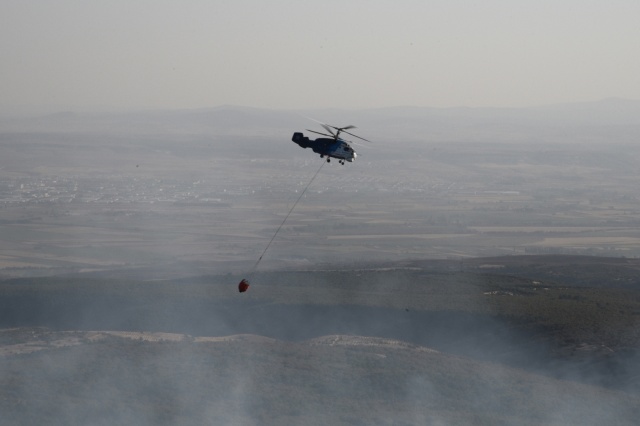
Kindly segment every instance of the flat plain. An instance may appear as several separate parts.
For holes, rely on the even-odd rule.
[[[23,273],[54,274],[58,271],[118,267],[147,267],[186,262],[209,274],[224,266],[233,272],[248,268],[260,254],[323,160],[291,143],[287,128],[258,136],[250,129],[185,131],[183,125],[163,133],[151,126],[149,130],[100,126],[81,116],[62,127],[57,117],[40,131],[0,131],[3,154],[0,160],[0,276],[18,276]],[[540,130],[540,140],[527,141],[524,136],[507,141],[476,136],[470,129],[468,134],[455,134],[455,140],[415,140],[415,135],[358,146],[358,161],[348,165],[326,164],[283,227],[261,266],[265,268],[302,267],[323,263],[420,258],[442,258],[551,253],[636,257],[640,254],[640,196],[637,183],[640,148],[625,138],[581,138],[559,141]]]

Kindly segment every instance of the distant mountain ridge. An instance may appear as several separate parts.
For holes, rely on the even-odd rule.
[[[623,132],[630,140],[640,135],[640,100],[610,98],[595,102],[573,103],[517,108],[474,108],[464,107],[442,108],[404,106],[364,109],[339,109],[278,110],[229,105],[207,108],[170,110],[150,110],[125,113],[85,113],[63,112],[34,117],[15,119],[0,119],[0,132],[97,132],[143,134],[194,134],[280,137],[293,131],[304,131],[308,128],[322,130],[310,118],[336,125],[355,124],[368,139],[380,140],[401,139],[411,140],[438,139],[457,140],[469,135],[473,138],[488,139],[517,139],[525,135],[541,135],[559,128],[579,129],[581,134],[596,128],[609,129],[617,134]]]

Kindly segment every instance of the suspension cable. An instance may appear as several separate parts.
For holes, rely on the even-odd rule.
[[[306,186],[297,199],[272,237],[250,272],[248,281],[250,281],[263,257],[276,237],[283,226],[292,212],[295,208],[309,187],[313,182],[326,162],[323,160],[320,166]]]

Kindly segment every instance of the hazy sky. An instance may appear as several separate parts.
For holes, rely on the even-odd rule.
[[[164,108],[195,108],[230,104],[272,108],[418,106],[526,106],[550,103],[597,100],[608,97],[640,99],[640,0],[497,0],[469,1],[454,0],[340,1],[268,0],[175,0],[43,1],[0,0],[0,112],[29,109]]]

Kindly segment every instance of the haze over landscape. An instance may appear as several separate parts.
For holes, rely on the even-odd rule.
[[[122,424],[567,425],[636,424],[640,411],[640,97],[637,1],[532,3],[492,0],[475,6],[459,2],[221,2],[63,2],[50,3],[2,2],[0,9],[0,317],[0,424]],[[374,142],[354,144],[357,160],[341,166],[291,142],[292,132],[323,129],[309,118],[338,126],[357,125],[356,134]],[[251,276],[250,291],[238,294],[237,282]],[[317,177],[295,204],[322,163]]]
[[[317,108],[374,108],[404,105],[438,107],[519,107],[572,102],[587,102],[612,97],[640,99],[640,60],[638,52],[640,5],[633,0],[540,2],[492,0],[481,3],[407,0],[397,3],[383,1],[311,2],[279,0],[266,3],[249,0],[231,2],[190,0],[178,3],[143,0],[134,2],[117,1],[88,3],[64,0],[53,3],[6,1],[0,5],[0,51],[2,55],[0,87],[0,111],[7,113],[169,108],[174,109],[211,107],[225,104],[282,109]]]

